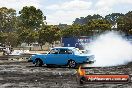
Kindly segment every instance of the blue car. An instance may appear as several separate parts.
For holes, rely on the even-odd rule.
[[[79,49],[78,49],[74,47],[55,47],[57,48],[52,48],[48,54],[40,54],[32,55],[31,60],[35,66],[41,66],[45,64],[48,66],[55,65],[66,65],[70,67],[71,68],[75,68],[77,65],[78,64],[93,62],[94,60],[94,56],[92,55],[82,54]]]

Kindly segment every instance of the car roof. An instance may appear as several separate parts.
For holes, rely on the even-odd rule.
[[[55,48],[51,48],[54,49],[75,49],[75,47],[53,47]]]

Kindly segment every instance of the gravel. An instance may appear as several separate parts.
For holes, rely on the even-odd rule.
[[[47,68],[46,66],[40,67],[33,67],[35,66],[31,63],[25,62],[13,62],[8,63],[1,63],[0,66],[0,88],[118,88],[132,88],[132,82],[123,84],[105,84],[101,83],[95,84],[86,84],[82,86],[82,85],[77,84],[76,77],[76,70],[78,69],[70,69],[66,67],[61,67]],[[128,63],[130,64],[120,66],[108,67],[101,67],[87,68],[87,73],[100,74],[128,74],[132,75],[132,63]]]

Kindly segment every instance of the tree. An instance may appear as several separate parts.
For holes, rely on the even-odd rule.
[[[103,17],[98,14],[94,14],[93,16],[91,15],[86,16],[88,17],[84,17],[76,18],[74,22],[73,20],[73,24],[80,24],[81,25],[86,24],[90,21],[94,19],[105,19]]]
[[[20,43],[25,43],[29,44],[33,43],[37,41],[38,35],[37,31],[35,31],[28,29],[24,29],[19,35],[18,37],[20,42],[18,43],[22,44]]]
[[[93,19],[91,20],[86,24],[84,25],[74,24],[70,26],[70,27],[66,29],[61,31],[62,37],[70,37],[85,36],[93,36],[101,33],[107,31],[111,30],[111,24],[109,23],[110,22],[104,19]],[[96,18],[98,17],[93,17]]]
[[[41,10],[40,9],[36,9],[34,6],[30,6],[30,7],[25,6],[21,11],[19,11],[20,16],[18,16],[18,28],[17,32],[19,35],[18,37],[20,42],[18,43],[25,43],[30,44],[38,41],[38,30],[41,29],[42,26],[44,26],[44,21],[43,23],[44,19],[44,16]]]
[[[44,18],[44,16],[41,10],[39,9],[37,9],[33,6],[31,6],[29,7],[26,6],[24,7],[23,8],[20,12],[19,10],[20,17],[19,15],[19,20],[20,24],[18,25],[25,27],[27,29],[33,30],[37,30],[41,28],[41,27],[44,23],[43,24]]]
[[[0,9],[0,31],[3,32],[12,32],[16,30],[16,10],[9,8],[11,9],[5,8],[7,7],[3,7],[1,8]]]
[[[111,25],[107,20],[103,19],[94,19],[90,21],[84,26],[84,32],[85,30],[84,34],[85,33],[84,35],[91,35],[89,36],[99,34],[103,32],[111,30]]]
[[[83,31],[82,30],[83,26],[82,26],[78,24],[74,24],[69,27],[63,30],[61,30],[61,36],[64,37],[72,37],[81,36]]]
[[[76,18],[74,22],[73,20],[73,24],[78,24],[82,25],[86,23],[86,18],[82,17],[78,18]]]
[[[122,32],[126,33],[126,35],[128,35],[132,34],[132,11],[129,11],[129,12],[125,14],[125,16],[119,18],[118,21],[118,25],[117,25],[119,30]]]
[[[5,33],[0,32],[0,43],[5,44],[7,36],[7,34]]]
[[[115,25],[117,22],[118,18],[124,16],[124,14],[120,13],[111,13],[113,14],[106,15],[105,18],[107,20],[113,25]]]
[[[10,45],[13,47],[18,45],[18,36],[16,32],[10,32],[8,33],[0,33],[0,42],[1,44]]]
[[[11,45],[12,47],[16,47],[18,44],[18,34],[15,32],[9,32],[11,33],[6,33],[5,43],[6,42],[5,44],[7,45]]]
[[[60,39],[60,29],[58,27],[54,26],[43,26],[41,30],[38,31],[39,36],[38,41],[41,46],[45,44],[47,42],[52,44],[53,42]]]

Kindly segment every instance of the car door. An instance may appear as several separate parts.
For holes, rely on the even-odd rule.
[[[66,65],[67,63],[68,57],[68,53],[67,49],[52,49],[48,55],[46,57],[45,63],[48,64],[62,65]]]
[[[60,48],[59,53],[57,57],[59,58],[56,58],[56,60],[58,63],[58,65],[66,65],[68,60],[68,54],[69,56],[68,51],[68,49],[61,49]]]
[[[48,64],[58,64],[58,60],[57,62],[56,59],[57,57],[58,59],[59,49],[52,49],[46,56],[45,62],[43,63]]]

